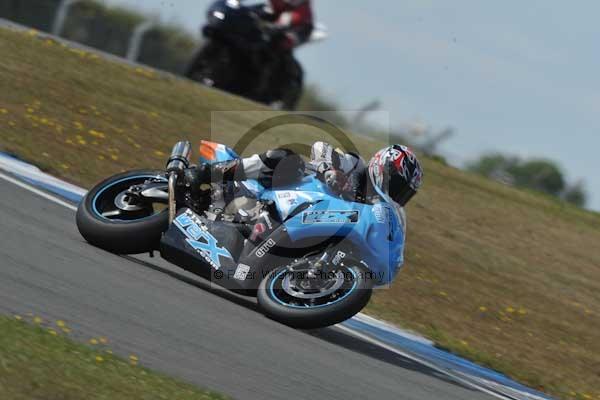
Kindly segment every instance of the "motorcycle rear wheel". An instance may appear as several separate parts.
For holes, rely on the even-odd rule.
[[[137,254],[149,252],[158,248],[162,233],[168,229],[168,210],[162,205],[153,204],[149,202],[125,205],[126,211],[117,207],[116,202],[127,201],[127,197],[124,193],[132,186],[141,184],[151,178],[164,179],[164,171],[145,170],[127,172],[110,177],[99,183],[87,193],[79,205],[76,216],[77,226],[82,236],[92,245],[117,254]]]

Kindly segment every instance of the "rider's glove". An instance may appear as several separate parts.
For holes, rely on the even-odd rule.
[[[321,162],[316,166],[317,174],[317,178],[323,182],[328,185],[329,188],[338,193],[342,191],[344,186],[346,182],[346,178],[344,173],[340,171],[335,168],[330,164],[326,162]]]
[[[323,179],[326,184],[335,192],[340,193],[343,189],[345,185],[345,180],[346,182],[345,176],[342,172],[334,169],[330,169],[323,174]]]

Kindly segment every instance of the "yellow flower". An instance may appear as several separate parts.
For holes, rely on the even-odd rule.
[[[63,163],[62,165],[61,163],[61,167],[66,170],[70,168],[68,165]]]
[[[51,334],[52,336],[56,336],[57,334],[57,333],[54,329],[50,329],[48,330],[49,334]]]
[[[29,107],[28,109],[27,107],[27,112],[30,113],[34,113],[35,111],[33,108]]]
[[[101,138],[105,138],[107,136],[102,132],[100,132],[92,129],[92,130],[89,131],[89,134],[95,137]]]
[[[98,340],[94,338],[93,338],[89,340],[89,344],[93,345],[97,345],[98,344]]]
[[[130,355],[129,358],[132,362],[136,362],[139,361],[138,357],[134,355]]]
[[[99,155],[98,158],[99,160],[103,160],[106,158],[102,155]]]
[[[116,161],[117,159],[118,161],[118,156],[113,154],[112,156],[111,154],[111,159]]]
[[[31,36],[34,37],[32,36],[36,36],[38,35],[38,31],[34,29],[31,29],[27,31],[27,35]]]
[[[509,306],[509,307],[506,308],[506,311],[509,313],[514,313],[515,311],[515,309]]]
[[[523,308],[520,308],[518,312],[520,315],[524,315],[527,314],[527,310]]]
[[[461,340],[460,343],[464,346],[468,346],[468,342],[464,340]]]
[[[59,327],[61,327],[61,328],[66,326],[65,322],[61,320],[57,320],[59,321],[56,321],[56,325]]]
[[[68,327],[65,327],[61,328],[62,331],[67,334],[71,333],[71,329],[67,328]]]
[[[17,124],[13,121],[9,121],[8,125],[11,127],[15,127],[16,125]]]
[[[160,157],[165,156],[165,153],[161,151],[157,150],[155,151],[154,152],[155,155]]]
[[[14,318],[19,321],[23,320],[21,319],[23,318],[19,315],[15,315]]]
[[[78,142],[80,145],[86,145],[87,143],[85,140],[81,139],[79,139]]]
[[[0,114],[7,114],[8,112],[8,110],[3,108],[0,108]]]
[[[159,116],[160,115],[156,112],[150,112],[149,115],[154,118],[158,118]]]
[[[444,291],[440,291],[439,294],[440,296],[447,297],[447,293]]]
[[[99,342],[103,344],[107,344],[108,342],[107,338],[103,337],[100,337],[99,340]]]
[[[96,356],[95,360],[100,363],[104,361],[103,357],[99,356]]]
[[[484,306],[480,306],[479,309],[481,312],[486,312],[487,310],[488,309]]]
[[[49,46],[54,44],[54,41],[49,39],[48,38],[45,42],[46,45],[50,45]]]
[[[33,320],[33,322],[37,324],[41,324],[43,322],[42,318],[38,317],[35,317]]]

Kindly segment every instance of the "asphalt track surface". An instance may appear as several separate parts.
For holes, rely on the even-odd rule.
[[[48,320],[65,320],[73,329],[76,338],[82,340],[95,336],[105,336],[116,353],[125,356],[135,353],[143,365],[189,382],[241,399],[489,399],[493,397],[454,382],[444,375],[375,345],[361,341],[335,327],[311,332],[298,331],[269,320],[257,311],[255,301],[234,295],[156,258],[143,257],[129,258],[119,257],[88,245],[79,235],[74,222],[74,211],[0,179],[0,314],[32,313]]]

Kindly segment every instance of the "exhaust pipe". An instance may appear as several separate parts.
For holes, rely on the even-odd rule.
[[[166,168],[167,173],[175,172],[178,173],[189,167],[192,147],[189,141],[180,141],[175,144],[172,151],[170,158],[168,160]]]

